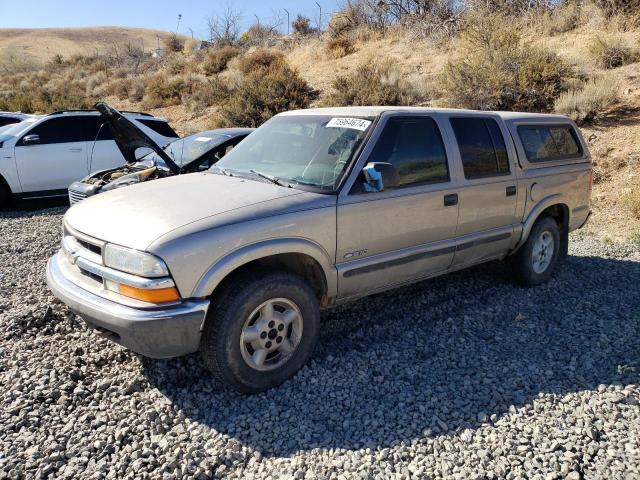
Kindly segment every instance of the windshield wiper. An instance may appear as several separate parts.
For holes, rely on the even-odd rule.
[[[266,174],[255,170],[251,169],[248,171],[275,184],[281,186],[292,188],[292,185],[279,179],[279,178],[272,176]]]

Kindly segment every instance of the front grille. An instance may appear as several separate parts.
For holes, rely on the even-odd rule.
[[[98,245],[93,244],[79,238],[76,238],[77,243],[83,247],[84,248],[90,251],[99,255],[101,255],[102,254],[101,247]]]
[[[79,202],[84,199],[87,198],[85,194],[76,191],[70,190],[68,191],[69,199],[69,203],[72,205]]]

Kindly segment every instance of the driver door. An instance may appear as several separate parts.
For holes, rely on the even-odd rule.
[[[365,179],[360,172],[348,193],[339,195],[337,211],[337,247],[336,262],[339,275],[339,298],[356,297],[420,279],[448,269],[451,265],[455,249],[453,245],[458,219],[457,190],[451,160],[453,156],[446,147],[435,115],[404,115],[389,116],[369,155],[364,151],[365,161],[356,166],[361,171],[366,162],[384,162],[392,164],[397,170],[400,181],[398,187],[375,192],[366,192],[360,185]]]

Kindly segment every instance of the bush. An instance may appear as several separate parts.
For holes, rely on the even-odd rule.
[[[210,75],[217,74],[225,70],[230,60],[238,55],[239,51],[236,47],[230,46],[223,46],[207,52],[206,56],[202,64],[202,69],[205,74]]]
[[[260,68],[249,72],[242,83],[222,106],[216,124],[220,126],[257,127],[274,115],[283,111],[308,107],[315,93],[296,71],[282,64],[277,63],[265,68]]]
[[[178,105],[181,101],[182,95],[185,89],[185,82],[183,77],[177,76],[167,78],[165,75],[159,73],[145,79],[144,89],[145,88],[144,104],[146,108],[154,108],[174,105]]]
[[[574,3],[570,3],[556,7],[549,11],[545,12],[543,17],[540,20],[543,31],[548,35],[555,35],[568,32],[574,30],[580,25],[581,19],[581,10],[580,6]]]
[[[595,61],[597,66],[604,69],[614,69],[638,61],[639,56],[637,51],[624,43],[621,39],[615,38],[607,38],[599,37],[594,40],[590,46],[589,51]]]
[[[196,50],[197,46],[197,42],[196,40],[192,38],[187,38],[184,43],[183,52],[186,54],[190,54],[194,52]]]
[[[194,85],[191,89],[191,93],[182,98],[188,110],[199,114],[206,108],[220,103],[228,99],[230,95],[230,91],[226,84],[218,77],[214,76],[203,80]]]
[[[184,48],[184,42],[175,33],[171,33],[170,35],[166,37],[163,41],[164,48],[166,53],[175,53],[182,52]]]
[[[624,197],[624,201],[630,210],[631,214],[637,219],[640,219],[640,190],[636,190],[629,193]]]
[[[262,69],[281,68],[285,66],[285,59],[283,53],[275,50],[267,49],[259,49],[247,53],[238,59],[238,68],[242,73],[247,74],[258,71]]]
[[[332,58],[341,58],[356,51],[352,41],[346,37],[341,37],[339,38],[331,38],[327,43],[326,49],[329,54]]]
[[[340,76],[334,81],[333,86],[334,91],[329,95],[323,103],[330,106],[371,105],[412,105],[419,101],[418,95],[408,83],[401,78],[398,72],[394,69],[390,60],[377,62],[373,60],[360,64],[357,68],[355,73],[349,76]]]
[[[602,8],[607,15],[613,15],[622,13],[631,14],[638,12],[640,9],[640,0],[593,0],[600,8]]]
[[[549,111],[553,108],[555,100],[568,87],[567,83],[575,76],[572,68],[554,53],[544,49],[520,44],[520,37],[508,24],[507,20],[499,15],[475,17],[463,35],[463,55],[448,63],[439,78],[440,87],[451,106],[483,110]]]
[[[293,33],[300,36],[304,36],[312,34],[315,30],[310,25],[310,19],[302,15],[298,14],[296,18],[292,23]]]
[[[568,116],[578,123],[584,123],[593,120],[610,107],[618,100],[618,83],[602,77],[588,81],[581,88],[575,89],[571,89],[561,94],[556,101],[555,106],[555,112]]]

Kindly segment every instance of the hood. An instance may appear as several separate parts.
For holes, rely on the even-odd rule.
[[[127,163],[132,164],[137,162],[135,155],[137,148],[148,148],[153,150],[165,163],[170,170],[175,174],[180,173],[180,169],[164,150],[139,128],[132,122],[115,109],[103,102],[99,102],[94,105],[111,130],[115,141],[119,149],[123,155]]]
[[[95,238],[120,245],[145,251],[153,241],[175,229],[211,217],[219,218],[224,217],[224,222],[244,219],[252,215],[256,217],[270,214],[269,208],[280,210],[295,203],[294,198],[310,195],[321,196],[268,183],[235,177],[231,177],[207,173],[173,176],[103,193],[79,202],[69,209],[65,216],[65,222],[72,228]]]

